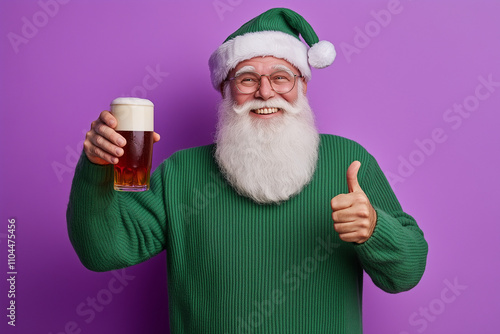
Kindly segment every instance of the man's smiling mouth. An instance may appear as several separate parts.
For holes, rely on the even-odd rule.
[[[283,110],[280,108],[262,108],[258,109],[250,110],[254,113],[261,115],[273,114],[279,112],[277,111]]]

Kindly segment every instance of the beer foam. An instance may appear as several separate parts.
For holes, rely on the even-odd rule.
[[[121,97],[111,101],[111,112],[117,120],[118,124],[115,130],[120,131],[154,131],[154,106],[152,102],[146,99],[143,99],[131,97]]]
[[[121,97],[114,99],[111,103],[111,105],[120,104],[134,105],[143,106],[154,106],[154,105],[150,100],[146,99],[139,98],[133,97]]]

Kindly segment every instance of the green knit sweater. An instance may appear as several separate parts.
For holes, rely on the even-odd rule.
[[[68,228],[70,239],[82,263],[93,271],[105,271],[130,266],[146,260],[166,249],[167,254],[169,306],[171,332],[177,334],[198,333],[273,333],[342,333],[351,334],[362,333],[362,290],[364,269],[376,285],[387,292],[395,293],[410,289],[418,283],[424,271],[428,245],[414,219],[403,211],[375,159],[357,143],[339,136],[321,135],[318,165],[312,180],[300,194],[279,205],[259,205],[239,195],[226,183],[213,158],[213,145],[179,151],[163,162],[151,176],[151,190],[140,193],[117,192],[113,190],[113,167],[93,165],[83,153],[75,172],[67,213]],[[330,199],[341,193],[347,193],[346,169],[354,159],[362,163],[358,176],[359,183],[377,212],[377,224],[371,239],[360,245],[341,241],[332,225]]]

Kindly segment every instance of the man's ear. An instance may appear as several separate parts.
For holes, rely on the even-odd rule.
[[[306,94],[307,90],[307,80],[306,82],[305,78],[301,78],[303,81],[303,86],[302,84],[303,88],[303,90],[304,96]]]

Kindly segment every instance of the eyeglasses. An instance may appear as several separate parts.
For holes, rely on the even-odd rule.
[[[254,72],[243,72],[234,77],[228,79],[225,81],[234,81],[239,92],[243,94],[251,94],[260,89],[262,77],[267,77],[273,90],[279,94],[285,94],[291,91],[295,85],[297,77],[302,78],[302,76],[282,70],[279,70],[267,75]]]

